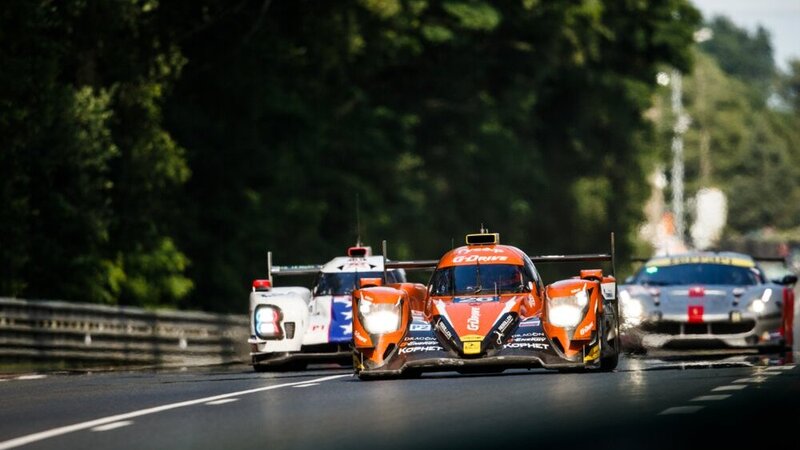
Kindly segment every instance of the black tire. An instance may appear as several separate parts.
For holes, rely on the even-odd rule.
[[[620,344],[619,326],[613,309],[613,305],[605,304],[606,309],[611,311],[607,318],[605,311],[600,322],[602,325],[601,330],[601,339],[603,339],[601,346],[600,366],[599,370],[605,372],[613,371],[619,364]],[[615,329],[615,338],[610,341],[606,338],[610,329]]]

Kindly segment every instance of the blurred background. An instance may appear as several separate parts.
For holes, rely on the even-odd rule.
[[[0,296],[242,313],[251,279],[265,275],[267,249],[280,264],[321,263],[342,253],[359,238],[376,249],[387,238],[392,258],[435,258],[482,224],[531,254],[607,251],[609,232],[615,231],[620,259],[691,248],[744,250],[800,259],[800,39],[800,6],[794,1],[586,0],[582,1],[376,0],[341,1],[271,0],[203,0],[5,1],[0,12]]]

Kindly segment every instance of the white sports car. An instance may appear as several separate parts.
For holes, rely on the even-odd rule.
[[[352,340],[352,291],[364,285],[405,282],[405,274],[403,270],[384,271],[384,256],[373,256],[369,247],[357,246],[348,249],[348,256],[336,257],[324,265],[314,266],[273,266],[269,257],[269,279],[254,279],[250,300],[250,335],[249,339],[251,362],[257,372],[292,362],[292,367],[303,366],[310,361],[330,361],[348,364],[352,362],[350,345]],[[272,287],[272,275],[315,275],[316,279],[311,290],[304,287]]]

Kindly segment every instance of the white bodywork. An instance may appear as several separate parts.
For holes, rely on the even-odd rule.
[[[313,295],[309,289],[300,287],[276,287],[266,291],[255,291],[250,294],[250,336],[249,342],[254,363],[257,359],[266,361],[272,353],[284,353],[300,352],[303,346],[323,344],[345,344],[350,341],[352,334],[352,301],[350,295]],[[365,257],[337,257],[320,267],[320,274],[374,273],[383,271],[383,256],[367,256]],[[282,311],[281,329],[287,330],[286,324],[294,323],[294,334],[290,337],[286,332],[281,339],[263,339],[258,336],[255,329],[255,310],[260,305],[274,305]],[[272,273],[281,274],[281,268],[276,268]],[[315,286],[315,291],[320,287]]]
[[[250,338],[248,342],[251,347],[251,353],[278,352],[294,352],[300,350],[305,332],[308,325],[309,307],[312,298],[310,289],[302,287],[279,287],[264,291],[251,292],[249,301],[250,321]],[[258,305],[275,305],[283,311],[283,319],[280,325],[284,330],[286,322],[295,322],[295,330],[293,338],[286,338],[278,340],[268,340],[257,338],[254,326],[254,314]]]

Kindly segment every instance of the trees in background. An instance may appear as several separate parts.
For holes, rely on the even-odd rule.
[[[145,305],[173,305],[190,291],[193,282],[184,275],[188,258],[176,247],[172,231],[179,215],[178,189],[190,174],[182,149],[163,126],[161,109],[168,86],[175,80],[184,61],[177,47],[161,34],[154,2],[17,1],[4,4],[0,17],[0,193],[0,291],[3,295]]]
[[[723,239],[732,240],[767,227],[779,230],[791,230],[800,224],[800,110],[793,107],[797,100],[796,81],[799,67],[797,62],[791,63],[787,74],[780,73],[774,62],[768,33],[761,27],[753,33],[738,27],[725,18],[716,17],[707,23],[713,32],[713,38],[700,44],[693,72],[684,78],[685,101],[692,123],[685,136],[687,196],[691,196],[702,186],[719,186],[728,197],[728,224]],[[670,135],[671,119],[660,123],[664,135]],[[668,101],[661,101],[662,109],[661,117],[668,117]],[[668,143],[660,146],[668,152]]]
[[[356,196],[360,197],[361,239],[374,246],[387,237],[392,257],[435,257],[482,223],[517,246],[536,253],[604,250],[610,230],[617,231],[623,254],[630,247],[646,193],[644,177],[657,153],[656,136],[642,113],[651,105],[656,69],[666,64],[689,70],[692,36],[700,16],[686,1],[489,2],[473,0],[247,1],[200,0],[164,2],[132,0],[113,2],[16,2],[1,12],[0,133],[6,143],[0,153],[0,220],[3,294],[240,311],[249,280],[264,273],[267,248],[280,263],[323,262],[355,241]]]

